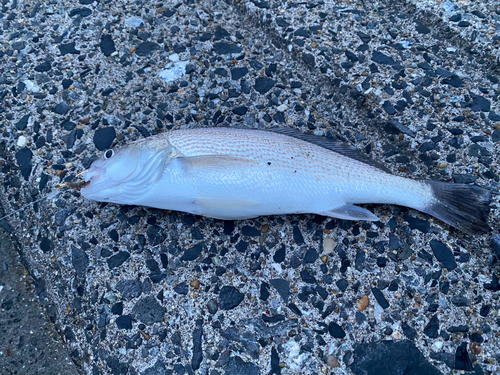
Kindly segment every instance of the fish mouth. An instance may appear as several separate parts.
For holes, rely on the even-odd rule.
[[[102,194],[102,192],[110,187],[110,180],[105,178],[106,171],[102,168],[92,165],[87,172],[82,175],[85,185],[82,187],[81,192],[84,197],[91,199],[95,196]],[[105,188],[103,185],[106,184]]]

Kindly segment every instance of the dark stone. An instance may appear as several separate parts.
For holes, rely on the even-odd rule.
[[[49,252],[52,248],[52,241],[46,237],[42,237],[40,245],[40,249],[45,253]]]
[[[112,41],[111,35],[105,34],[101,36],[101,39],[99,45],[101,51],[105,56],[109,56],[116,51],[115,45],[113,39]]]
[[[193,341],[191,366],[193,370],[197,370],[200,366],[203,359],[202,341],[203,332],[201,327],[197,327],[193,332]]]
[[[30,114],[26,114],[28,115],[24,115],[15,125],[17,130],[25,130],[27,126],[29,118],[30,118]]]
[[[442,362],[446,365],[451,368],[455,367],[454,366],[455,357],[454,354],[445,352],[431,352],[430,354],[430,358],[437,361]]]
[[[480,111],[485,112],[489,112],[491,104],[489,100],[482,96],[478,95],[476,95],[473,99],[471,110],[476,112]]]
[[[239,107],[237,107],[232,110],[234,114],[239,115],[245,115],[247,113],[248,109],[247,107],[243,106]]]
[[[364,268],[365,261],[366,259],[366,255],[364,251],[365,250],[359,249],[356,252],[355,265],[355,269],[359,271],[362,271]]]
[[[115,303],[111,308],[111,313],[113,313],[115,315],[122,315],[123,311],[123,302],[120,301],[120,302]]]
[[[75,42],[70,42],[72,43],[62,44],[58,46],[58,47],[60,51],[61,55],[72,54],[78,54],[81,52],[78,50],[76,50],[75,46]]]
[[[430,245],[432,249],[434,255],[438,261],[442,263],[444,267],[451,271],[453,270],[458,266],[455,260],[452,252],[447,245],[440,241],[434,239],[430,241]]]
[[[482,317],[487,317],[490,312],[492,308],[492,305],[484,305],[482,306],[481,307],[480,312],[479,312]]]
[[[186,250],[183,254],[181,258],[182,261],[192,261],[198,258],[202,251],[204,246],[204,242],[201,242],[197,244]]]
[[[232,69],[231,70],[231,79],[234,80],[238,80],[245,76],[248,72],[248,68],[246,67],[237,67]]]
[[[220,26],[217,26],[216,30],[214,34],[214,38],[213,40],[215,41],[223,39],[228,38],[230,37],[230,33],[226,30]]]
[[[80,16],[82,18],[90,16],[92,14],[92,10],[91,9],[86,7],[81,7],[83,8],[76,8],[71,10],[70,13],[70,17]]]
[[[493,280],[489,283],[485,283],[484,286],[485,289],[490,290],[495,292],[500,290],[500,286],[499,279],[496,274],[493,274],[492,279]]]
[[[158,359],[154,365],[150,367],[143,371],[140,375],[172,375],[171,370],[167,370],[164,362],[160,359]],[[129,372],[130,375],[132,375],[132,372]]]
[[[42,63],[35,67],[35,71],[40,72],[46,72],[50,70],[52,66],[51,66],[50,62],[46,61]]]
[[[467,325],[460,325],[456,326],[452,326],[447,329],[449,333],[458,333],[467,332],[469,329]]]
[[[430,364],[415,345],[410,341],[406,340],[400,341],[394,341],[390,340],[359,344],[354,344],[354,357],[351,365],[349,366],[355,375],[405,374],[408,375],[417,375],[421,374],[430,375],[442,375],[442,373]]]
[[[400,133],[406,134],[413,138],[416,136],[415,132],[410,129],[410,128],[398,121],[394,119],[390,119],[386,125],[386,131],[393,133],[399,134]],[[389,101],[385,101],[384,105],[388,102],[391,107],[392,105]],[[392,113],[387,112],[390,114]]]
[[[437,314],[433,315],[424,329],[424,334],[430,338],[437,338],[439,335],[439,320]]]
[[[458,370],[471,371],[473,370],[473,367],[467,351],[467,342],[463,342],[456,348],[454,369]]]
[[[273,257],[274,262],[279,263],[280,263],[284,261],[286,256],[286,249],[284,245],[282,245],[275,253]]]
[[[176,293],[183,295],[187,295],[189,291],[189,289],[186,282],[182,282],[178,284],[173,288]]]
[[[53,112],[60,115],[65,115],[69,110],[69,106],[65,101],[61,101],[60,103],[56,105],[53,109]]]
[[[269,298],[269,289],[270,287],[268,283],[264,282],[262,282],[260,288],[260,292],[259,299],[265,301]]]
[[[343,338],[347,335],[346,334],[344,330],[341,326],[334,322],[330,322],[329,327],[328,325],[328,330],[331,336],[335,338]]]
[[[337,286],[341,292],[345,292],[347,290],[348,286],[349,285],[347,280],[344,278],[337,280],[336,283]]]
[[[54,218],[54,222],[56,226],[60,226],[64,225],[66,220],[69,216],[70,215],[70,211],[67,209],[61,209],[56,213]]]
[[[229,310],[234,308],[238,306],[243,300],[245,295],[239,291],[239,290],[232,286],[225,286],[221,288],[219,295],[219,305],[222,310]]]
[[[141,56],[147,56],[151,55],[154,51],[161,49],[161,48],[157,43],[151,42],[144,42],[140,44],[139,44],[134,52],[138,55]]]
[[[238,356],[230,357],[227,363],[224,368],[225,372],[225,375],[259,375],[261,374],[258,366],[253,363],[249,362],[245,362]]]
[[[13,50],[19,51],[23,50],[26,46],[26,45],[25,41],[19,41],[17,42],[13,42],[11,46]]]
[[[491,236],[490,242],[491,246],[495,252],[498,258],[500,258],[500,235],[498,234]]]
[[[213,44],[213,48],[216,54],[236,54],[242,52],[242,48],[239,47],[225,42],[218,42]]]
[[[279,364],[279,362],[280,362],[278,353],[274,347],[271,350],[271,370],[270,374],[275,374],[280,375],[281,373],[281,368]]]
[[[286,120],[284,114],[281,112],[276,112],[273,116],[273,120],[278,123],[285,124],[286,122]]]
[[[294,303],[289,303],[287,307],[294,313],[299,317],[303,315],[301,311]]]
[[[441,67],[437,67],[436,69],[436,73],[441,76],[449,78],[453,76],[453,73]]]
[[[87,268],[89,264],[89,258],[88,256],[83,249],[73,246],[72,247],[72,263],[73,267],[75,270],[78,277],[82,278],[85,274]]]
[[[245,236],[248,236],[257,237],[261,235],[261,231],[253,227],[249,226],[243,226],[241,229],[241,234]]]
[[[389,100],[385,100],[383,104],[382,103],[382,108],[390,115],[392,115],[396,113],[397,112],[395,108],[394,108],[392,104]]]
[[[117,318],[116,318],[115,322],[117,326],[118,329],[126,329],[128,330],[132,329],[132,324],[131,315],[122,315]]]
[[[477,176],[466,174],[452,174],[453,179],[455,183],[460,183],[469,184],[475,182],[477,178]]]
[[[274,86],[275,82],[273,79],[265,77],[259,77],[255,79],[255,82],[254,89],[261,94],[265,94],[266,93]]]
[[[117,233],[116,229],[113,229],[108,232],[109,237],[115,241],[116,242],[118,242],[119,238],[118,231]]]
[[[346,57],[352,62],[356,62],[359,61],[359,58],[352,52],[348,50],[346,50],[345,53]]]
[[[314,55],[307,53],[303,53],[302,58],[302,59],[306,65],[308,65],[311,67],[315,67],[315,59]]]
[[[137,319],[145,324],[152,324],[156,322],[162,322],[165,315],[165,310],[158,302],[154,296],[146,296],[139,300],[135,305],[132,310],[132,314]]]
[[[416,25],[415,29],[418,33],[423,34],[429,34],[431,30],[430,29],[430,28],[418,21],[416,21]]]
[[[115,289],[121,293],[123,300],[130,300],[134,298],[139,297],[142,293],[142,284],[140,281],[132,279],[125,279],[120,281],[115,285]]]
[[[121,251],[107,259],[107,263],[109,268],[112,269],[120,266],[121,265],[130,258],[130,254],[125,251]]]
[[[395,61],[390,57],[380,52],[374,52],[371,59],[375,62],[384,65],[394,65],[395,63]]]
[[[32,157],[33,155],[31,150],[25,147],[16,152],[16,160],[18,165],[20,169],[21,174],[24,178],[25,180],[29,180],[30,172],[31,174],[32,164]]]
[[[479,343],[480,344],[484,342],[484,338],[483,337],[480,333],[476,332],[474,332],[470,334],[469,338],[471,342]]]
[[[414,340],[415,339],[417,335],[417,331],[406,323],[407,322],[402,322],[401,325],[402,330],[406,337],[407,336],[410,340]]]
[[[443,79],[443,83],[450,85],[457,88],[461,87],[465,84],[464,83],[457,75],[453,75],[452,77]]]
[[[223,77],[227,77],[227,70],[223,68],[217,68],[214,70],[215,74],[216,74]]]
[[[307,282],[305,283],[316,284],[317,282],[317,281],[313,275],[307,270],[302,270],[300,273],[300,274],[302,281]]]
[[[459,294],[457,295],[456,295],[451,298],[451,302],[455,305],[461,307],[465,307],[470,306],[470,302],[468,298],[465,295]]]
[[[370,42],[371,41],[371,37],[368,35],[360,31],[358,31],[357,34],[358,36],[361,40],[365,44]]]
[[[319,257],[319,255],[317,251],[313,248],[309,248],[306,252],[303,260],[303,264],[310,264],[315,262]]]
[[[389,307],[389,304],[387,300],[383,294],[378,288],[375,287],[371,289],[371,290],[375,298],[379,304],[383,309],[385,309]]]
[[[155,246],[162,243],[166,238],[166,234],[164,233],[162,228],[156,225],[149,225],[147,229],[146,234],[148,238],[148,240],[151,246]]]
[[[495,122],[500,121],[500,114],[498,114],[492,111],[490,111],[488,115],[488,119]],[[499,140],[499,136],[497,135],[495,142]],[[498,128],[496,131],[499,132]]]
[[[289,295],[290,283],[288,280],[280,279],[272,279],[271,281],[270,279],[270,284],[277,290],[280,296],[281,296],[285,303],[288,303]]]
[[[115,130],[113,126],[109,126],[109,127],[102,128],[95,131],[93,139],[95,145],[98,150],[102,151],[106,150],[110,147],[114,140],[116,136],[116,134]]]
[[[298,226],[294,226],[293,229],[293,236],[294,240],[297,245],[301,245],[305,242],[302,234]]]
[[[410,228],[412,229],[416,229],[422,232],[423,233],[428,233],[430,229],[430,223],[429,221],[413,217],[408,215],[404,215],[403,217],[408,223]]]

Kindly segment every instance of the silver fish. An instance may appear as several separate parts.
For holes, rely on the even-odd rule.
[[[368,210],[356,205],[367,203],[392,204],[410,207],[438,218],[452,226],[472,234],[486,233],[490,229],[486,222],[491,194],[488,190],[472,185],[415,180],[393,175],[355,149],[322,137],[304,134],[292,128],[261,130],[233,128],[201,128],[170,131],[106,151],[83,175],[85,183],[80,193],[86,198],[98,201],[132,205],[140,205],[187,212],[220,219],[235,220],[267,215],[310,213],[344,219],[375,221],[380,219]]]

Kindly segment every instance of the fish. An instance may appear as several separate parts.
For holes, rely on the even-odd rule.
[[[417,180],[392,174],[388,169],[364,155],[355,148],[324,137],[303,133],[293,128],[277,128],[265,130],[230,127],[209,127],[171,130],[118,147],[107,150],[82,174],[81,195],[87,199],[118,204],[146,206],[162,209],[179,211],[224,220],[240,220],[270,215],[313,214],[348,220],[379,221],[379,217],[359,204],[390,204],[408,207],[433,216],[461,231],[475,235],[489,232],[488,219],[491,191],[480,186],[427,180]]]

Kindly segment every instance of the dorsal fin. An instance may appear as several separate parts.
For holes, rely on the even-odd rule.
[[[308,142],[335,152],[342,155],[353,159],[381,170],[389,174],[392,172],[384,166],[362,154],[359,150],[342,142],[330,140],[324,137],[303,133],[297,129],[286,127],[282,127],[278,128],[270,128],[269,131],[285,135]]]

